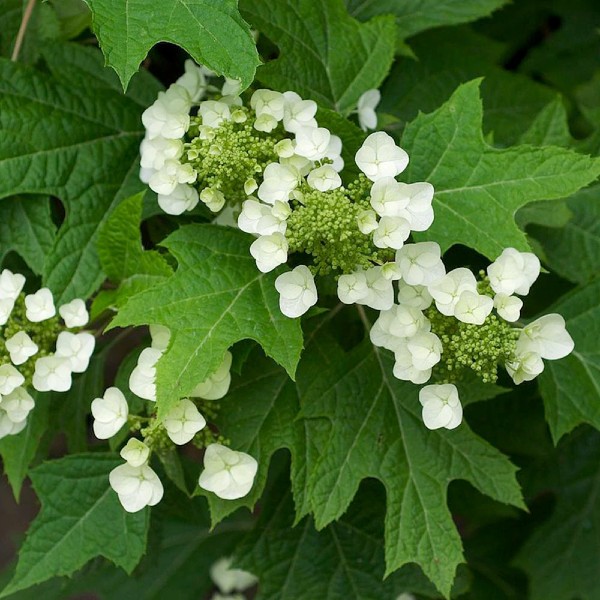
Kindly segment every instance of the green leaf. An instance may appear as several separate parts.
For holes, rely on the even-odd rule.
[[[548,145],[552,145],[568,147],[573,143],[568,124],[568,117],[563,101],[561,97],[557,97],[545,107],[539,113],[535,119],[531,124],[528,130],[523,133],[519,141],[522,144],[530,144],[538,146]]]
[[[302,347],[302,338],[299,321],[281,315],[278,304],[279,296],[274,287],[275,273],[263,274],[258,271],[249,252],[250,237],[237,230],[209,225],[187,225],[169,236],[162,244],[177,258],[179,266],[175,274],[164,282],[131,298],[122,308],[111,326],[162,324],[172,330],[169,348],[157,365],[157,398],[160,415],[165,414],[179,398],[189,394],[197,384],[203,381],[218,368],[226,350],[236,342],[245,339],[252,339],[261,344],[265,352],[285,368],[290,376],[294,375]]]
[[[245,88],[252,83],[259,60],[255,45],[249,28],[239,14],[236,0],[221,0],[216,3],[209,0],[173,0],[149,3],[144,0],[85,0],[92,10],[94,31],[98,37],[108,65],[116,71],[125,90],[134,72],[138,71],[140,64],[155,43],[165,41],[181,46],[199,63],[205,65],[217,73],[241,80]]]
[[[0,197],[29,193],[58,196],[65,205],[66,216],[53,245],[47,253],[44,269],[44,283],[53,290],[57,302],[62,303],[76,297],[88,297],[103,279],[95,247],[98,228],[120,200],[144,188],[137,176],[138,146],[143,134],[139,115],[157,91],[157,85],[150,76],[141,77],[128,96],[123,96],[115,76],[101,66],[101,55],[97,50],[69,45],[48,44],[42,49],[47,69],[37,70],[0,58],[0,123],[5,134],[0,140]]]
[[[386,14],[391,14],[396,16],[400,40],[404,39],[421,31],[435,27],[469,22],[489,15],[494,11],[506,4],[507,0],[404,0],[400,3],[396,0],[380,0],[376,2],[361,0],[346,0],[349,12],[358,19],[363,21],[377,15]]]
[[[545,361],[545,371],[539,377],[540,390],[544,401],[547,420],[555,443],[564,435],[581,423],[589,423],[600,430],[600,364],[598,350],[598,339],[600,335],[600,306],[598,302],[600,295],[600,279],[596,279],[587,285],[573,291],[552,307],[554,312],[560,313],[566,319],[566,326],[575,343],[575,349],[570,355],[558,361]]]
[[[454,479],[465,479],[483,493],[499,501],[523,507],[520,490],[515,477],[516,468],[503,455],[472,433],[465,422],[455,431],[425,429],[422,422],[417,386],[396,380],[392,375],[393,357],[390,353],[382,354],[367,341],[347,355],[331,356],[332,366],[326,369],[317,365],[301,395],[302,416],[307,419],[327,419],[331,425],[328,434],[319,445],[317,461],[310,470],[307,491],[317,527],[321,528],[338,518],[346,511],[363,478],[378,478],[386,487],[387,503],[385,526],[387,575],[409,562],[416,562],[442,593],[448,596],[457,565],[463,561],[460,538],[446,504],[447,485]]]
[[[36,455],[44,434],[48,427],[48,417],[49,405],[48,398],[43,394],[37,394],[35,410],[29,415],[27,425],[22,432],[14,436],[8,436],[0,440],[0,454],[5,473],[11,486],[15,500],[19,500],[23,482],[27,475],[30,466]]]
[[[405,130],[401,144],[409,153],[411,160],[405,174],[407,181],[428,181],[436,188],[434,200],[435,221],[429,230],[417,238],[437,241],[444,250],[455,244],[462,244],[472,248],[491,259],[495,259],[506,247],[528,250],[526,238],[513,219],[518,208],[532,201],[566,197],[592,181],[600,174],[600,160],[557,147],[518,146],[500,150],[490,146],[484,141],[481,130],[482,110],[478,80],[460,86],[447,103],[432,114],[418,116]]]
[[[0,201],[0,260],[1,262],[9,251],[14,251],[22,257],[30,268],[37,274],[42,273],[46,256],[51,250],[55,239],[56,229],[51,217],[49,198],[40,196],[33,196],[29,197],[13,197]]]
[[[553,227],[551,223],[544,223],[545,227],[535,226],[529,227],[528,231],[534,238],[540,242],[545,254],[545,261],[549,267],[567,280],[582,284],[589,282],[600,274],[600,184],[596,184],[578,192],[569,198],[565,204],[571,218],[561,227]]]
[[[118,290],[111,290],[110,304],[117,307],[123,304],[127,298],[143,291],[161,282],[174,272],[164,257],[154,250],[144,250],[140,229],[144,193],[142,192],[121,202],[101,227],[98,234],[98,255],[103,270],[112,282],[119,285]]]
[[[126,514],[108,483],[108,473],[121,462],[112,456],[100,454],[72,455],[62,459],[45,463],[31,472],[32,483],[42,505],[42,510],[32,524],[20,552],[15,575],[0,596],[4,597],[56,576],[69,575],[81,567],[89,560],[97,556],[104,556],[128,572],[132,571],[139,561],[145,550],[149,514],[147,510],[132,514]]]
[[[221,558],[231,555],[235,545],[251,527],[252,523],[249,519],[230,519],[216,528],[211,529],[204,499],[189,499],[179,495],[174,498],[174,490],[167,490],[165,498],[152,512],[152,524],[147,553],[131,575],[127,576],[123,571],[106,562],[94,566],[78,575],[62,597],[78,597],[83,594],[97,596],[106,600],[129,600],[133,597],[143,600],[161,600],[165,598],[176,598],[180,600],[195,600],[205,597],[214,586],[209,574],[211,565]]]
[[[484,107],[483,122],[484,133],[493,132],[494,142],[503,146],[515,144],[524,131],[529,128],[542,110],[557,97],[555,91],[521,74],[504,70],[501,66],[504,57],[502,45],[466,27],[440,29],[419,35],[410,43],[419,60],[402,58],[397,61],[382,88],[382,100],[379,113],[390,113],[405,122],[413,120],[419,112],[431,112],[444,103],[458,85],[482,76],[481,93]]]
[[[280,49],[279,57],[258,69],[257,78],[266,85],[281,91],[294,90],[302,96],[317,101],[322,107],[329,108],[345,115],[355,108],[360,95],[369,89],[378,88],[387,74],[393,59],[396,38],[393,18],[388,16],[374,18],[364,25],[348,16],[342,0],[330,0],[323,2],[316,0],[242,0],[241,9],[254,26],[269,37]]]
[[[557,495],[556,507],[550,519],[534,531],[533,535],[521,549],[515,564],[525,570],[530,579],[529,598],[533,600],[571,600],[576,597],[585,600],[597,600],[600,596],[598,585],[598,557],[600,553],[600,503],[599,499],[600,481],[600,434],[586,427],[563,441],[550,461],[535,465],[537,474],[552,474],[554,481],[551,487]]]
[[[307,517],[294,527],[294,508],[291,494],[273,489],[262,507],[260,518],[255,528],[236,549],[235,564],[257,575],[259,579],[258,600],[336,600],[343,598],[378,600],[395,600],[402,592],[417,592],[426,597],[438,597],[434,588],[413,564],[383,580],[385,567],[384,558],[382,516],[384,509],[384,496],[381,487],[372,482],[364,485],[345,515],[322,531],[317,531],[312,520]],[[453,592],[465,591],[464,577]],[[286,484],[280,480],[278,487]]]

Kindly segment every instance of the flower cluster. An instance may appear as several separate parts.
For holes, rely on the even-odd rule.
[[[397,304],[392,301],[384,308],[370,330],[372,344],[394,351],[395,361],[393,372],[398,379],[424,384],[433,378],[444,383],[425,386],[420,393],[424,422],[428,428],[454,428],[461,422],[462,410],[454,382],[460,382],[466,372],[473,372],[485,382],[496,382],[498,367],[503,365],[516,384],[532,379],[543,371],[543,359],[559,359],[570,353],[574,346],[561,316],[557,314],[546,315],[524,326],[516,326],[523,303],[519,297],[527,294],[540,273],[540,262],[534,254],[506,248],[479,279],[469,270],[461,267],[446,272],[439,246],[432,241],[406,245],[396,253],[396,272],[398,279]]]
[[[208,378],[197,385],[189,398],[181,398],[162,420],[158,421],[152,408],[148,407],[148,415],[130,415],[128,403],[122,391],[115,387],[108,388],[102,397],[94,399],[91,406],[94,432],[99,439],[108,439],[118,434],[124,426],[128,425],[130,431],[140,434],[142,440],[132,436],[120,452],[125,463],[115,468],[110,475],[110,484],[117,494],[126,511],[135,512],[158,503],[162,498],[164,491],[161,481],[149,464],[153,450],[161,450],[172,444],[179,446],[193,442],[205,448],[204,469],[199,478],[199,486],[224,499],[236,499],[247,495],[252,487],[258,466],[254,458],[245,453],[232,450],[219,442],[221,438],[214,435],[207,426],[207,420],[200,412],[194,399],[209,401],[221,399],[229,389],[231,378],[230,371],[232,360],[231,353],[227,352],[219,368]],[[129,388],[135,395],[152,402],[156,402],[156,364],[169,345],[170,331],[163,326],[155,325],[150,328],[152,344],[141,352],[129,379]],[[208,416],[214,413],[207,405],[205,411]]]
[[[368,306],[381,312],[369,333],[373,344],[395,352],[394,376],[420,385],[435,380],[420,392],[426,426],[454,428],[462,421],[462,409],[455,385],[470,371],[486,382],[496,381],[499,367],[505,368],[516,384],[535,378],[544,368],[543,359],[560,359],[572,350],[573,344],[560,315],[547,315],[527,325],[517,326],[524,297],[540,273],[540,262],[534,254],[506,248],[479,278],[466,267],[446,271],[439,245],[433,241],[412,243],[411,233],[426,231],[434,221],[434,187],[426,182],[405,183],[396,179],[408,166],[409,156],[385,131],[369,134],[353,157],[361,175],[344,184],[340,174],[344,166],[341,140],[317,122],[317,104],[291,91],[256,90],[244,101],[234,83],[228,80],[214,98],[198,101],[206,86],[197,74],[202,69],[187,63],[185,75],[156,101],[145,121],[147,135],[141,155],[151,157],[154,172],[149,181],[165,211],[177,214],[202,201],[215,213],[227,204],[237,216],[237,227],[256,237],[249,250],[260,272],[268,273],[287,263],[292,254],[294,267],[275,279],[281,312],[292,319],[304,314],[319,301],[315,275],[332,275],[337,281],[337,295],[342,303]],[[141,396],[152,400],[154,365],[161,352],[150,349],[142,353],[132,388]],[[371,89],[360,98],[357,108],[359,123],[364,130],[377,126],[375,109],[381,95]],[[197,115],[189,117],[192,103],[197,102]],[[194,200],[182,203],[183,195]]]
[[[28,390],[64,392],[71,388],[73,373],[83,373],[87,368],[95,346],[94,335],[78,330],[88,323],[89,317],[84,301],[76,299],[59,307],[57,312],[52,293],[47,287],[30,294],[23,294],[26,278],[5,268],[0,274],[0,336],[3,342],[0,352],[0,438],[21,432],[26,426],[28,416],[36,403]]]

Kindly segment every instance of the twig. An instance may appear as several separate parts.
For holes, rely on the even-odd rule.
[[[29,0],[24,11],[12,54],[10,59],[14,62],[17,61],[24,39],[28,24],[30,20],[35,4],[36,0]]]

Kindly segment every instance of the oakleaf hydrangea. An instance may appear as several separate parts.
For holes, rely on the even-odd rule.
[[[95,345],[94,335],[79,329],[88,323],[89,317],[84,300],[76,299],[57,307],[50,289],[44,288],[25,294],[26,278],[5,268],[0,274],[0,337],[3,343],[0,349],[0,438],[20,433],[26,427],[29,414],[35,407],[35,398],[39,392],[66,392],[71,388],[74,374],[80,374],[87,370]]]

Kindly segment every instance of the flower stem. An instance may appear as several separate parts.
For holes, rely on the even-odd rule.
[[[14,48],[11,57],[11,61],[16,62],[17,61],[24,39],[28,24],[30,20],[35,4],[36,0],[29,0],[25,8],[19,29],[16,39]]]

